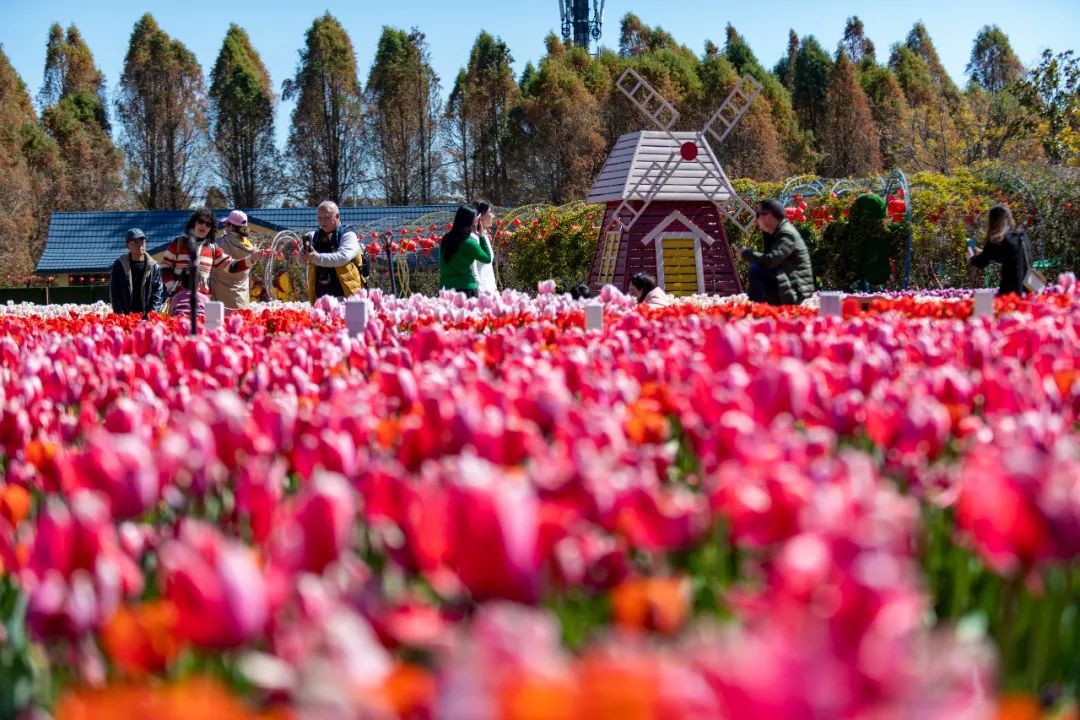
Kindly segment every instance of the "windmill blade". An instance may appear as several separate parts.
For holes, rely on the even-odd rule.
[[[658,161],[653,161],[626,195],[613,214],[615,221],[619,223],[620,229],[624,232],[629,230],[637,221],[649,206],[655,197],[674,173],[681,159],[678,153],[674,153],[663,165]],[[636,209],[633,204],[636,200],[642,202],[641,207]],[[624,214],[629,215],[629,222],[623,220]]]
[[[755,211],[739,195],[732,195],[725,201],[718,202],[714,201],[714,204],[722,215],[727,218],[740,229],[743,233],[747,233],[753,228],[756,217]]]
[[[616,82],[616,87],[647,117],[661,130],[668,131],[678,120],[679,114],[672,104],[656,91],[647,81],[631,68],[627,68]]]
[[[705,141],[702,133],[699,144],[704,146],[707,161],[702,163],[706,174],[698,184],[696,188],[712,201],[722,216],[727,218],[745,233],[752,228],[755,218],[755,211],[736,192],[730,180],[724,171],[712,149]]]
[[[721,143],[745,114],[762,90],[761,84],[754,78],[748,74],[743,76],[733,90],[706,124],[704,128],[704,133],[711,135],[717,144]]]
[[[697,186],[698,190],[712,202],[723,217],[727,218],[744,232],[749,231],[753,226],[756,215],[754,209],[745,202],[735,191],[721,169],[719,175],[710,172]]]

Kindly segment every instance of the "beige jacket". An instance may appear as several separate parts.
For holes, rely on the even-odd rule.
[[[666,307],[672,305],[673,301],[671,296],[667,295],[663,289],[657,287],[649,292],[642,301],[647,306],[656,308],[661,307]]]
[[[210,286],[213,299],[222,302],[227,308],[236,309],[247,308],[250,304],[250,270],[237,273],[228,273],[228,262],[214,268],[211,273]],[[253,254],[256,248],[249,240],[230,231],[216,240],[218,245],[232,260],[242,260]]]

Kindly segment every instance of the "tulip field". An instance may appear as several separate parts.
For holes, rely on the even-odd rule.
[[[815,305],[772,309],[737,298],[690,298],[663,309],[644,309],[609,286],[594,302],[551,293],[393,298],[372,290],[366,331],[350,336],[340,303],[262,305],[228,315],[222,328],[189,338],[184,319],[109,315],[95,306],[0,307],[0,718],[34,709],[58,720],[113,718],[436,718],[478,720],[911,718],[934,719],[1076,717],[1080,647],[1080,286],[1066,274],[1042,296],[996,298],[995,316],[974,318],[968,292],[908,293],[845,301],[842,317],[820,317]],[[585,330],[584,302],[604,304],[604,329]]]

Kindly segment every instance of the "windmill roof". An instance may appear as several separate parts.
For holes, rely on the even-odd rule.
[[[660,178],[659,168],[663,166],[674,156],[678,158],[672,174],[653,197],[653,201],[699,201],[716,195],[717,200],[729,195],[725,190],[716,191],[724,186],[720,179],[725,176],[718,162],[705,144],[705,140],[695,132],[638,131],[620,137],[590,191],[587,203],[601,203],[639,198],[643,199],[653,190]],[[698,151],[696,160],[686,161],[679,157],[680,146],[687,142],[694,142]]]
[[[126,251],[124,235],[131,228],[140,228],[147,235],[147,249],[152,255],[162,252],[173,238],[182,233],[191,211],[82,212],[56,212],[52,214],[45,249],[37,266],[37,273],[107,272],[117,258]],[[340,207],[343,222],[364,233],[407,225],[429,216],[441,224],[456,209],[456,205],[379,206]],[[316,227],[316,208],[255,208],[245,210],[251,224],[275,231],[290,230],[301,232]],[[213,212],[220,222],[228,215],[229,210],[217,210]]]

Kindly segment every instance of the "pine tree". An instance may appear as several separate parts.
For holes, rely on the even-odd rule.
[[[269,74],[251,43],[246,31],[232,23],[227,32],[210,77],[210,137],[217,159],[216,168],[226,203],[232,207],[253,208],[267,206],[279,193],[281,181],[278,156],[274,142],[274,95]]]
[[[926,28],[921,22],[917,22],[909,33],[905,41],[906,46],[925,61],[931,78],[941,94],[951,103],[958,103],[960,93],[957,87],[945,69]]]
[[[845,51],[842,43],[830,74],[829,88],[826,99],[827,111],[821,130],[821,145],[824,154],[821,165],[821,174],[832,177],[865,176],[879,172],[881,165],[878,136],[874,125],[869,102],[856,76],[854,68]]]
[[[472,164],[476,149],[476,143],[471,122],[467,116],[465,101],[465,92],[468,81],[466,71],[463,69],[458,72],[447,101],[446,111],[448,126],[448,154],[451,162],[455,165],[456,187],[461,198],[479,197],[476,191],[476,174]]]
[[[168,36],[148,12],[136,23],[131,36],[115,106],[123,129],[123,147],[126,153],[133,194],[145,209],[180,209],[190,207],[206,174],[207,156],[206,151],[207,101],[202,70],[193,53],[182,44]]]
[[[436,193],[435,169],[443,167],[437,146],[442,115],[438,93],[439,81],[429,62],[423,34],[414,29],[411,33],[384,26],[367,83],[370,135],[379,170],[378,176],[387,204],[428,203]]]
[[[872,66],[876,63],[876,48],[870,39],[866,37],[863,22],[856,16],[851,16],[846,22],[841,46],[851,60],[857,67]]]
[[[288,144],[288,152],[296,185],[292,192],[310,206],[329,199],[343,205],[346,200],[355,200],[365,178],[363,148],[364,126],[362,95],[357,76],[356,58],[349,36],[336,18],[326,12],[308,29],[295,76],[283,83],[283,99],[296,99]]]
[[[607,148],[602,132],[599,104],[579,75],[569,65],[566,59],[576,53],[588,55],[582,48],[575,48],[568,52],[553,34],[546,40],[549,51],[522,89],[522,99],[515,113],[515,147],[523,167],[523,190],[528,196],[556,204],[561,204],[585,197],[606,156]]]
[[[772,123],[783,150],[787,163],[786,174],[796,174],[812,170],[817,158],[811,147],[809,134],[800,128],[790,93],[776,76],[763,68],[745,40],[730,23],[725,30],[726,36],[724,54],[739,75],[748,74],[755,78],[762,86],[763,107],[768,107],[771,113]]]
[[[794,87],[794,70],[800,44],[798,36],[794,29],[790,29],[789,34],[787,52],[786,56],[781,59],[774,68],[773,72],[780,80],[789,93],[793,91]]]
[[[678,48],[679,44],[672,35],[660,27],[652,28],[643,23],[639,17],[632,13],[628,13],[621,19],[620,28],[619,54],[624,57],[636,57],[667,48]]]
[[[56,144],[39,126],[25,84],[14,70],[7,57],[0,48],[0,168],[4,168],[0,175],[0,255],[4,260],[4,271],[13,274],[26,274],[31,272],[43,249],[51,207],[62,188],[63,177]]]
[[[925,27],[917,22],[904,43],[893,47],[889,63],[902,87],[910,109],[908,135],[914,169],[925,169],[945,173],[964,163],[966,139],[974,135],[974,119],[967,104],[942,65]]]
[[[54,199],[54,210],[103,210],[118,207],[122,200],[122,156],[111,140],[105,102],[104,76],[95,65],[91,52],[74,25],[70,26],[65,34],[57,23],[50,28],[47,46],[43,85],[38,99],[43,108],[42,121],[48,133],[56,140],[66,182],[63,195]]]
[[[821,141],[820,137],[826,112],[826,96],[828,91],[831,62],[830,57],[812,35],[802,39],[795,63],[792,103],[798,117],[801,127],[811,132],[814,138],[816,149],[820,150]]]
[[[975,119],[975,136],[969,139],[965,160],[970,164],[982,160],[996,160],[1008,156],[1017,157],[1021,155],[1029,157],[1036,123],[1033,114],[1021,102],[1019,85],[1024,72],[1023,66],[1013,51],[1007,36],[996,26],[984,26],[975,39],[967,69],[971,81],[964,95]]]
[[[971,55],[966,71],[974,82],[986,92],[994,94],[1003,92],[1022,78],[1024,71],[1023,66],[1013,50],[1006,34],[997,25],[987,25],[980,30],[974,42]]]
[[[889,67],[876,65],[863,71],[860,77],[861,84],[870,102],[872,115],[878,134],[878,145],[883,167],[887,169],[902,167],[913,168],[915,150],[909,142],[909,132],[911,111],[906,102],[903,90],[895,74]]]
[[[482,31],[474,43],[467,68],[459,75],[451,96],[451,115],[459,142],[469,143],[468,151],[457,156],[459,185],[467,198],[483,197],[498,205],[505,204],[515,193],[511,182],[510,113],[520,95],[511,67],[513,60],[506,43]]]

